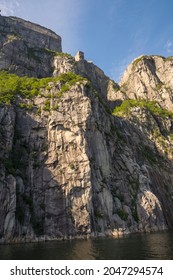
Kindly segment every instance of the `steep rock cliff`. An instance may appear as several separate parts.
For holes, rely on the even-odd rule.
[[[54,52],[61,52],[61,38],[50,30],[19,18],[13,17],[6,17],[0,16],[0,69],[7,69],[11,72],[21,75],[40,77],[50,76],[53,70],[52,59],[53,61]]]
[[[161,107],[164,107],[170,110],[173,110],[172,95],[173,83],[172,79],[173,71],[173,58],[171,57],[166,58],[159,56],[141,56],[133,61],[128,67],[123,76],[120,82],[121,89],[125,92],[128,97],[132,98],[153,100],[157,100]]]
[[[167,68],[167,59],[154,56],[141,58],[130,65],[119,86],[104,75],[103,71],[80,55],[74,58],[69,55],[55,52],[50,58],[51,69],[46,75],[51,77],[38,85],[38,80],[27,80],[28,90],[19,85],[27,81],[18,78],[18,88],[7,98],[1,87],[0,122],[0,234],[1,242],[15,242],[63,238],[92,235],[97,236],[107,235],[118,236],[132,232],[145,232],[173,228],[173,202],[172,147],[173,143],[171,97],[167,100],[160,97],[167,84],[172,91],[171,77],[172,65],[169,57],[169,70],[162,70]],[[11,64],[7,65],[8,70],[19,75],[37,76],[36,67],[45,68],[48,62],[41,59],[41,67],[39,62],[35,63],[33,72],[27,72],[24,66],[20,72],[11,68]],[[49,48],[54,51],[54,48],[43,43],[40,48]],[[20,65],[20,61],[16,59],[16,70]],[[18,19],[15,23],[17,27],[22,20]],[[4,64],[4,57],[1,57],[0,63]],[[33,35],[26,40],[28,45]],[[7,48],[3,43],[1,50]],[[2,77],[10,74],[5,72]],[[161,80],[163,86],[158,86]],[[46,43],[47,33],[44,38]]]

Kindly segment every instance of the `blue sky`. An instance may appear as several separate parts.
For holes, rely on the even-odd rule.
[[[35,0],[0,0],[0,4],[1,14],[6,16],[10,15],[17,16],[44,26],[50,28],[62,37],[62,43],[63,51],[74,55],[79,50],[84,51],[86,60],[91,60],[104,71],[106,75],[118,82],[123,72],[129,63],[135,58],[141,55],[158,54],[158,55],[169,56],[173,55],[173,18],[172,14],[173,8],[173,0],[78,0],[43,0],[39,1]]]

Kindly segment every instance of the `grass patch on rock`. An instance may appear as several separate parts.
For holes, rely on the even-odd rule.
[[[41,94],[41,89],[44,88],[48,87],[49,83],[51,82],[55,83],[59,81],[61,84],[61,88],[60,92],[62,93],[69,90],[71,86],[72,86],[78,82],[81,82],[86,79],[82,77],[71,72],[65,73],[57,77],[37,78],[30,77],[24,76],[25,77],[20,77],[14,74],[8,73],[8,71],[0,71],[0,105],[10,105],[11,103],[15,103],[17,95],[18,96],[23,97],[21,98],[31,99],[36,96],[40,94]]]
[[[147,108],[150,113],[157,116],[164,117],[168,117],[173,118],[173,113],[166,109],[159,107],[158,103],[156,101],[140,100],[129,99],[123,101],[120,106],[116,106],[114,110],[113,111],[113,115],[115,115],[121,117],[126,116],[130,114],[131,108],[138,107],[143,108]]]

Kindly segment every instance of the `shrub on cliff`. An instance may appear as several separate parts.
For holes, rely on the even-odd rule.
[[[4,104],[8,105],[12,102],[15,102],[15,99],[17,95],[18,95],[25,98],[31,98],[40,94],[40,89],[46,87],[48,87],[49,82],[55,82],[60,81],[62,86],[60,92],[61,93],[70,89],[71,86],[78,82],[81,82],[86,79],[82,77],[71,72],[66,73],[62,74],[58,77],[50,77],[38,79],[38,78],[29,77],[25,76],[26,77],[20,77],[14,74],[11,74],[6,71],[0,71],[0,105]]]
[[[113,115],[119,116],[120,117],[125,116],[130,114],[130,109],[134,107],[147,108],[151,114],[162,117],[169,117],[173,118],[173,113],[169,111],[166,109],[161,108],[156,101],[140,100],[129,99],[123,101],[120,106],[116,106],[114,110],[113,111]]]

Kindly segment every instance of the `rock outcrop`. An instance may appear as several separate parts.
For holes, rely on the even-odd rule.
[[[54,52],[61,52],[61,37],[56,34],[50,30],[19,18],[13,17],[6,17],[0,16],[0,69],[6,69],[19,75],[23,75],[39,77],[51,76],[53,69],[52,61]]]
[[[171,56],[167,58],[159,56],[141,56],[133,61],[129,66],[125,72],[120,82],[120,84],[122,91],[125,91],[126,95],[131,98],[140,99],[157,100],[161,107],[165,107],[169,110],[173,110],[172,94],[173,82],[172,78],[173,74],[173,60]]]
[[[173,143],[173,118],[171,93],[173,89],[171,78],[173,58],[168,59],[155,56],[144,57],[132,62],[122,79],[120,85],[109,79],[98,67],[84,59],[84,54],[80,51],[75,58],[61,52],[60,38],[50,31],[19,19],[0,17],[2,31],[8,23],[8,32],[3,36],[4,40],[0,47],[0,60],[1,69],[8,68],[6,74],[15,73],[22,77],[18,80],[18,87],[13,96],[9,95],[8,103],[1,86],[0,124],[0,242],[26,242],[38,240],[50,240],[62,238],[93,236],[116,236],[136,232],[147,232],[166,229],[173,227],[173,177],[172,171]],[[46,58],[41,55],[39,61],[27,58],[26,53],[23,49],[21,55],[24,61],[23,67],[17,55],[17,38],[10,43],[6,41],[13,28],[20,30],[22,25],[21,44],[33,49],[33,37],[36,31],[42,39],[37,48],[47,50]],[[20,88],[20,79],[25,75],[39,77],[50,76],[46,83],[39,90],[31,84],[28,90],[32,90],[32,95]],[[16,51],[15,68],[6,57],[12,57],[12,48]],[[32,63],[33,71],[27,70],[26,65]],[[24,36],[31,29],[31,36]],[[49,37],[53,43],[47,44]]]

